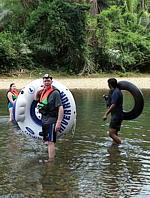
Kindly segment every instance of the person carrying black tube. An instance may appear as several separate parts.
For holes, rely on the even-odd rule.
[[[121,124],[123,120],[124,115],[123,114],[123,95],[121,91],[117,87],[117,80],[115,78],[111,78],[109,79],[108,80],[108,86],[113,92],[111,96],[111,101],[110,106],[108,110],[105,114],[103,118],[104,122],[106,120],[109,113],[111,113],[111,120],[109,128],[109,135],[117,144],[121,144],[121,141],[119,137],[118,136],[118,131],[120,131]]]

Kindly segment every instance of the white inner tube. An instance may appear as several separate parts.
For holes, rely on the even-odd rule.
[[[13,107],[13,118],[18,124],[22,132],[27,135],[34,139],[39,141],[43,141],[43,137],[39,136],[39,132],[42,132],[41,114],[39,113],[38,106],[38,102],[34,100],[34,95],[37,89],[41,86],[43,86],[43,79],[37,79],[39,80],[32,81],[21,90],[18,97],[15,101]],[[54,79],[52,85],[60,91],[63,107],[63,118],[61,123],[61,127],[59,131],[58,133],[57,131],[57,139],[61,138],[62,137],[70,131],[70,130],[76,122],[76,106],[73,95],[72,94],[66,86],[59,82],[55,80]]]

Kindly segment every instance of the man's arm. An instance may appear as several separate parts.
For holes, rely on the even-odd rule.
[[[58,132],[60,130],[61,122],[63,114],[63,106],[59,106],[58,109],[58,117],[55,128],[55,132]]]
[[[40,91],[41,91],[45,88],[43,87],[39,87],[35,93],[34,96],[34,100],[39,100],[39,95]]]
[[[116,104],[112,104],[108,110],[105,114],[103,118],[104,122],[106,120],[108,115],[116,106]]]

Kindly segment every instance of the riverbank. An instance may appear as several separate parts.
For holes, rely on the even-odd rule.
[[[108,87],[107,82],[108,78],[73,78],[75,79],[69,78],[55,78],[55,80],[57,80],[62,83],[67,87],[70,89],[108,89]],[[36,79],[27,78],[29,79],[22,79],[11,78],[7,79],[1,79],[0,82],[0,89],[8,89],[11,83],[15,83],[18,90],[21,89],[29,83]],[[129,78],[119,77],[121,78],[116,78],[118,82],[121,81],[128,81],[134,84],[140,88],[141,89],[150,89],[150,79],[149,77],[141,78],[127,77]]]

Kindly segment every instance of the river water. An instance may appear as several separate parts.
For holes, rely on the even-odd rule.
[[[33,140],[22,134],[18,126],[14,123],[8,123],[9,116],[7,111],[6,90],[1,90],[0,119],[0,181],[0,197],[10,197],[14,198],[19,197],[36,197],[77,198],[86,197],[91,198],[104,197],[111,198],[150,197],[150,127],[149,120],[150,104],[149,100],[150,96],[150,90],[142,90],[145,102],[144,110],[140,116],[134,120],[128,121],[123,121],[119,136],[122,141],[122,145],[114,145],[112,140],[108,135],[110,116],[106,122],[102,121],[103,116],[107,109],[104,102],[102,95],[107,94],[108,90],[71,90],[75,99],[77,108],[77,121],[76,130],[74,135],[70,132],[56,143],[56,157],[54,162],[48,163],[40,163],[41,160],[47,159],[47,145]],[[132,97],[127,91],[123,91],[124,99],[124,110],[129,110],[134,106],[134,101]]]

